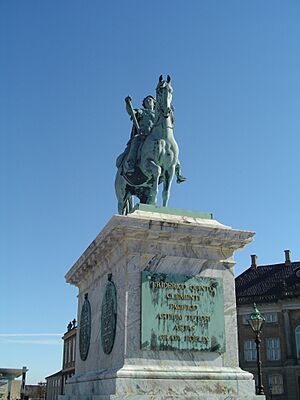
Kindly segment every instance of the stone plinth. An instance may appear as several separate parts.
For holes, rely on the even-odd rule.
[[[175,215],[171,213],[152,212],[139,210],[127,216],[114,216],[66,275],[66,281],[79,287],[78,304],[78,319],[79,332],[82,306],[87,297],[89,301],[91,310],[90,342],[86,361],[81,360],[78,336],[77,341],[75,374],[66,384],[66,393],[60,400],[153,399],[208,399],[212,400],[237,399],[241,400],[264,398],[264,396],[255,396],[254,380],[251,374],[240,369],[238,365],[238,351],[235,295],[233,266],[233,252],[251,242],[254,232],[236,230],[221,224],[209,216]],[[215,278],[223,283],[226,352],[213,351],[167,350],[141,350],[141,275],[143,271],[159,274],[185,275],[194,277]],[[116,287],[117,309],[116,327],[114,343],[111,352],[107,355],[103,350],[101,328],[101,314],[103,310],[103,298],[109,279]]]

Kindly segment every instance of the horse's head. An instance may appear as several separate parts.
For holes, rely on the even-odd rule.
[[[171,85],[171,79],[169,75],[168,75],[166,80],[164,80],[162,75],[160,75],[158,84],[156,88],[156,102],[157,100],[156,107],[158,112],[162,111],[163,117],[168,118],[172,112],[172,99],[173,89]]]

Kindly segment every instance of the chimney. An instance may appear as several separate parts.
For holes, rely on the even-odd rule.
[[[286,266],[290,266],[291,264],[291,254],[290,250],[284,250],[285,256],[285,264]]]
[[[257,268],[257,256],[255,255],[251,255],[251,267],[253,268]]]

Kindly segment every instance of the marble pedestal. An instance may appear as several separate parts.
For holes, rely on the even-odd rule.
[[[89,350],[85,362],[80,358],[79,341],[77,336],[75,375],[66,383],[64,396],[60,396],[60,400],[111,400],[128,399],[143,400],[169,399],[238,400],[264,399],[264,396],[255,396],[255,388],[252,374],[241,370],[238,365],[238,352],[233,253],[252,241],[253,232],[235,230],[212,219],[194,216],[184,212],[179,215],[167,209],[168,213],[138,210],[127,216],[114,216],[66,275],[66,281],[79,287],[78,304],[78,324],[80,328],[80,315],[84,299],[87,293],[91,308],[91,333]],[[223,282],[226,349],[225,353],[181,350],[165,351],[141,350],[141,271],[202,277],[221,278]],[[101,342],[101,314],[102,300],[108,280],[108,274],[112,274],[111,278],[117,290],[117,309],[116,332],[113,348],[109,354],[105,354]]]

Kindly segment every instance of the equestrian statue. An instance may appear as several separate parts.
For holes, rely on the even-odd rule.
[[[170,194],[170,190],[173,178],[176,174],[177,183],[183,183],[186,179],[181,175],[178,154],[179,156],[179,150],[173,134],[174,116],[174,109],[172,105],[172,98],[173,90],[171,84],[171,79],[169,75],[165,81],[161,74],[156,90],[156,98],[150,95],[143,100],[143,108],[139,109],[133,109],[131,96],[127,96],[125,100],[126,105],[126,109],[133,123],[131,135],[130,139],[125,150],[116,160],[117,172],[115,182],[115,188],[118,201],[118,211],[120,215],[125,215],[133,210],[134,206],[134,195],[143,203],[156,206],[157,202],[158,188],[159,184],[163,184],[162,199],[163,197],[163,206],[167,207]]]

